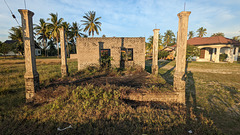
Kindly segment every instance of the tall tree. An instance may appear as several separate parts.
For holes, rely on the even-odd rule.
[[[146,51],[150,53],[151,54],[152,54],[153,44],[153,36],[150,36],[147,40],[149,41],[145,43]],[[158,43],[158,49],[159,51],[163,49],[163,45],[162,41],[163,37],[161,34],[157,35],[159,36]]]
[[[164,34],[163,38],[164,36],[164,45],[168,45],[167,46],[175,44],[176,41],[175,36],[175,35],[172,30],[167,30]]]
[[[9,44],[3,43],[0,41],[0,54],[1,52],[4,56],[4,58],[6,58],[6,54],[10,51],[11,51],[11,46]]]
[[[83,31],[85,32],[88,31],[88,35],[90,36],[91,34],[93,38],[95,31],[99,36],[99,29],[101,32],[101,22],[99,22],[99,19],[101,19],[101,17],[97,17],[96,19],[96,12],[94,11],[89,11],[89,12],[84,14],[86,15],[82,17],[86,20],[82,20],[80,21],[84,23],[81,25],[85,25],[85,27]]]
[[[49,30],[50,28],[51,38],[53,38],[55,41],[57,46],[58,58],[59,56],[59,43],[58,45],[59,41],[59,35],[60,37],[59,30],[59,29],[62,25],[63,18],[59,18],[58,20],[58,14],[56,13],[57,14],[50,13],[51,18],[46,19],[51,21],[52,22],[48,24]]]
[[[36,31],[36,35],[38,35],[38,38],[37,39],[42,41],[43,47],[43,48],[45,51],[45,56],[47,56],[46,50],[47,46],[47,40],[50,36],[49,28],[47,24],[44,19],[40,18],[39,23],[39,25],[35,25],[34,30]]]
[[[71,29],[70,23],[64,22],[62,24],[64,28],[65,32],[65,36],[67,44],[67,56],[69,56],[70,55],[69,50],[69,40],[71,37],[70,33],[71,34],[70,28]]]
[[[240,36],[235,36],[234,35],[233,40],[235,40],[239,42],[240,42]]]
[[[83,37],[81,36],[86,37],[86,35],[82,33],[81,34],[82,29],[80,29],[80,27],[77,22],[73,22],[70,30],[70,36],[73,41],[74,42],[72,42],[74,47],[71,49],[74,49],[75,51],[76,47],[76,41],[77,37]],[[76,53],[76,51],[73,52]]]
[[[211,37],[216,36],[220,36],[224,37],[225,36],[224,33],[220,32],[216,33],[213,33],[211,36]]]
[[[193,38],[194,36],[194,32],[193,31],[189,31],[188,38],[189,39]]]
[[[9,35],[10,33],[9,38],[11,39],[17,42],[15,43],[16,45],[16,52],[20,52],[24,57],[24,47],[23,40],[22,27],[18,26],[19,27],[12,27],[10,30]]]
[[[197,30],[197,33],[198,37],[202,37],[206,35],[208,33],[206,32],[207,30],[208,29],[201,27]]]

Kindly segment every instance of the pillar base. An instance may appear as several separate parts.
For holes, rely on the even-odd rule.
[[[186,100],[185,102],[185,96],[186,82],[185,80],[186,78],[184,74],[182,75],[176,74],[178,75],[174,75],[174,79],[173,90],[176,91],[174,92],[178,94],[178,99],[176,100],[180,103],[181,103],[185,104]]]
[[[38,75],[30,76],[24,76],[25,80],[25,84],[26,98],[26,102],[32,102],[33,100],[33,98],[36,92],[39,88],[39,75],[37,74]]]
[[[61,66],[61,71],[62,77],[67,76],[69,75],[68,70],[68,66],[67,65],[65,66]]]
[[[152,74],[157,75],[158,75],[158,65],[152,65]]]
[[[175,73],[174,76],[174,83],[173,90],[176,91],[184,91],[185,93],[185,88],[186,82],[185,81],[186,79],[185,74],[181,73]]]

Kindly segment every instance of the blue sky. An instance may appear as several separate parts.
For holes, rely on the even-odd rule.
[[[50,13],[56,13],[66,21],[70,23],[75,22],[81,23],[80,21],[85,13],[89,11],[96,11],[97,15],[102,17],[100,21],[102,22],[102,30],[98,36],[102,36],[104,34],[108,37],[116,36],[117,37],[148,37],[153,34],[153,29],[156,28],[160,29],[160,33],[162,34],[170,29],[176,34],[178,27],[178,19],[177,14],[184,10],[184,2],[186,2],[186,11],[190,11],[192,12],[189,18],[189,26],[188,30],[196,31],[198,28],[203,27],[207,29],[207,36],[211,36],[211,34],[218,32],[222,32],[229,38],[240,35],[240,0],[25,0],[26,2],[27,8],[35,13],[33,17],[33,23],[38,24],[40,18],[48,19]],[[5,41],[8,37],[8,33],[10,28],[18,25],[11,15],[3,0],[1,0],[0,3],[1,7],[0,14],[0,41]],[[24,0],[6,0],[6,1],[21,24],[21,19],[17,9],[24,9]]]

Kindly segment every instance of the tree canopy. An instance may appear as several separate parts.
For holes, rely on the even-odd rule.
[[[174,32],[171,30],[167,30],[164,34],[163,38],[164,37],[163,39],[164,43],[163,44],[167,46],[170,46],[175,44],[176,42],[176,40]]]
[[[189,31],[188,38],[189,39],[193,38],[194,36],[194,32],[193,31]]]
[[[24,52],[24,48],[23,39],[22,27],[18,26],[19,27],[12,27],[10,30],[9,35],[10,33],[9,38],[11,39],[17,42],[15,42],[16,47],[16,51],[14,52],[18,52],[22,54],[23,56]]]
[[[208,33],[206,32],[207,30],[208,29],[201,27],[197,30],[197,33],[198,37],[202,37],[206,35]]]
[[[216,36],[220,36],[224,37],[225,36],[224,33],[220,32],[216,33],[213,33],[211,36],[211,37]]]
[[[34,30],[35,30],[37,36],[38,34],[38,38],[37,39],[42,41],[43,45],[43,49],[45,50],[45,56],[47,56],[46,52],[47,44],[47,39],[50,38],[50,30],[47,23],[46,23],[44,19],[40,18],[39,23],[39,25],[35,24]]]
[[[88,35],[90,36],[91,34],[93,38],[95,31],[99,36],[99,31],[101,31],[101,25],[102,23],[98,21],[102,18],[100,17],[96,17],[96,12],[94,11],[89,11],[88,13],[84,13],[86,14],[82,17],[86,20],[82,20],[80,21],[84,23],[82,25],[86,26],[85,27],[83,30],[84,32],[88,31]]]
[[[48,22],[48,26],[50,30],[50,34],[51,38],[53,38],[55,41],[57,46],[58,58],[59,56],[59,45],[58,43],[60,35],[59,32],[59,28],[62,26],[63,18],[58,18],[58,14],[50,13],[51,18],[46,19],[51,21],[50,22],[49,24]]]

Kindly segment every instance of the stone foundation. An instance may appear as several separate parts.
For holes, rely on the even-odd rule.
[[[128,100],[139,101],[154,101],[170,103],[183,103],[184,105],[185,101],[185,91],[181,92],[177,92],[161,93],[129,93],[129,94],[124,96],[123,98]]]
[[[62,77],[67,76],[69,75],[68,70],[68,66],[66,65],[62,65],[61,67],[61,71]]]
[[[26,76],[26,75],[24,76],[25,82],[25,86],[26,98],[26,102],[30,102],[32,101],[34,96],[36,92],[37,89],[38,91],[39,85],[39,75],[37,74],[35,75],[33,76],[35,77],[31,76]]]

